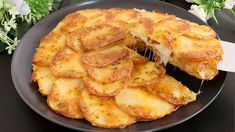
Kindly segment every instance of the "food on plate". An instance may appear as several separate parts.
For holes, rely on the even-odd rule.
[[[82,56],[82,60],[84,64],[94,67],[105,67],[118,61],[127,56],[128,56],[128,49],[122,46],[112,46],[114,47],[110,47],[103,49],[97,50],[92,52],[84,53]],[[111,54],[113,55],[110,55]]]
[[[143,64],[137,65],[136,65],[132,72],[132,77],[128,84],[128,86],[133,87],[149,87],[153,85],[156,85],[163,77],[165,73],[165,68],[153,62],[148,62]]]
[[[44,66],[34,65],[33,68],[32,80],[38,84],[40,93],[45,96],[48,96],[51,90],[54,83],[57,79],[51,72],[49,67]]]
[[[149,92],[160,97],[169,102],[177,106],[179,105],[183,105],[188,104],[188,103],[196,100],[196,93],[195,93],[190,90],[185,86],[176,80],[172,77],[166,74],[165,74],[163,78],[163,79],[160,80],[159,83],[154,86],[151,86],[146,89],[150,91]]]
[[[175,16],[154,11],[148,11],[137,9],[133,9],[111,8],[112,9],[92,9],[80,10],[69,14],[47,35],[41,39],[32,60],[33,66],[32,80],[38,84],[40,93],[46,96],[48,105],[55,112],[66,117],[74,119],[79,119],[84,118],[94,126],[105,128],[122,128],[132,124],[138,121],[150,121],[162,118],[172,113],[178,108],[196,100],[197,94],[181,83],[172,77],[166,74],[165,64],[169,63],[184,71],[190,75],[202,80],[211,80],[218,74],[217,64],[221,59],[223,52],[219,41],[216,37],[216,33],[209,27],[205,25],[201,25],[179,18]],[[145,57],[148,53],[150,57]]]
[[[121,128],[132,124],[135,122],[135,118],[132,117],[120,109],[116,104],[113,98],[104,98],[95,96],[91,94],[85,89],[84,88],[81,92],[79,102],[82,112],[84,116],[92,125],[105,128]]]
[[[47,101],[49,107],[54,111],[66,117],[74,119],[79,119],[83,118],[83,116],[81,112],[79,104],[80,96],[79,94],[82,88],[82,85],[81,80],[77,79],[64,79],[58,78],[54,83],[50,93],[48,96]]]
[[[72,50],[66,47],[61,50],[54,56],[50,65],[50,68],[53,74],[57,77],[61,77],[76,78],[80,78],[86,75],[86,70],[82,64],[81,55],[81,53],[79,52],[75,52]]]
[[[50,33],[42,39],[41,40],[39,44],[39,47],[37,48],[32,60],[34,64],[44,66],[49,66],[53,58],[57,53],[59,51],[63,48],[65,47],[66,43],[66,36],[58,32],[52,32]]]
[[[87,76],[87,77],[82,78],[84,86],[88,91],[94,95],[106,97],[114,96],[122,89],[126,87],[128,80],[121,80],[113,82],[107,83],[103,83],[97,82],[93,79],[92,78]]]
[[[142,120],[146,121],[151,120],[155,120],[163,117],[169,114],[174,111],[175,107],[174,105],[157,96],[152,94],[144,88],[138,87],[133,88],[131,87],[127,87],[119,92],[115,97],[115,100],[117,104],[121,109],[137,119],[138,120]]]
[[[112,44],[121,40],[125,38],[126,35],[124,31],[121,29],[117,27],[111,25],[105,24],[100,24],[102,25],[98,25],[91,27],[87,27],[80,29],[79,39],[81,44],[83,48],[83,50],[89,50],[96,49]]]

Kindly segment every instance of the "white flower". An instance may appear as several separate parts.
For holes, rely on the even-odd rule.
[[[26,15],[30,13],[30,8],[27,3],[23,0],[3,0],[4,4],[9,4],[11,7],[11,12],[14,12],[12,13],[19,15],[17,14]]]
[[[191,13],[195,15],[205,22],[207,22],[207,20],[208,18],[206,13],[202,7],[195,5],[191,5],[191,7],[189,11]]]
[[[12,53],[16,48],[18,44],[19,40],[18,41],[17,37],[15,37],[11,45],[9,45],[4,49],[8,50],[8,54],[12,54]]]
[[[26,15],[30,13],[30,8],[28,4],[24,1],[23,2],[20,7],[19,10],[20,14],[22,15]]]
[[[224,4],[226,6],[224,8],[228,9],[232,9],[235,4],[235,0],[226,0]]]
[[[16,23],[14,18],[12,17],[9,21],[5,21],[3,22],[4,28],[7,34],[11,29],[11,28],[16,29],[17,24]]]

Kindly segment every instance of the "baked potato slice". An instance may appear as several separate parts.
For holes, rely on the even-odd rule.
[[[174,19],[170,18],[168,19],[164,19],[160,21],[154,25],[154,29],[153,29],[156,33],[160,31],[168,31],[170,32],[172,37],[176,38],[177,36],[182,35],[190,31],[190,26],[187,22],[187,21],[180,19],[172,18]]]
[[[129,52],[128,51],[124,46],[113,46],[108,48],[97,50],[91,52],[85,53],[82,55],[82,59],[83,63],[92,67],[105,67],[116,62],[121,59],[122,59],[127,56]]]
[[[72,50],[66,47],[64,49],[59,52],[58,53],[53,59],[51,64],[50,67],[51,70],[53,74],[57,77],[61,77],[76,78],[80,78],[86,75],[86,69],[83,67],[81,59],[81,53],[79,52],[75,52]]]
[[[55,82],[57,78],[51,73],[50,68],[43,66],[34,65],[33,67],[32,80],[38,84],[39,90],[39,91],[42,95],[47,96],[50,94],[52,87],[53,83]]]
[[[97,82],[93,79],[88,76],[87,76],[82,79],[84,84],[84,86],[91,94],[99,96],[107,97],[114,96],[122,89],[126,87],[128,80],[122,80],[116,81],[109,83],[101,83]]]
[[[128,48],[129,54],[130,57],[133,62],[134,66],[135,65],[143,64],[148,62],[148,58],[145,57],[141,55],[136,51],[132,50]]]
[[[59,51],[63,48],[65,47],[67,39],[63,34],[56,32],[51,32],[40,41],[39,46],[36,50],[36,52],[33,57],[33,64],[44,66],[49,66],[53,58],[57,53]]]
[[[121,29],[117,27],[106,24],[102,24],[93,27],[89,27],[81,29],[79,37],[80,42],[83,48],[83,50],[92,50],[96,49],[101,48],[119,41],[124,39],[126,37],[126,33]]]
[[[110,83],[116,81],[125,79],[129,80],[131,77],[132,70],[134,66],[132,60],[127,57],[114,63],[106,67],[100,67],[102,68],[96,67],[87,66],[85,65],[88,75],[96,81],[102,83]]]
[[[66,46],[75,51],[76,52],[81,52],[83,50],[81,44],[79,37],[81,30],[77,30],[73,31],[69,33],[68,34],[67,38],[67,42]]]
[[[179,36],[181,37],[177,37],[173,42],[176,48],[173,50],[173,54],[175,58],[179,59],[186,62],[191,62],[208,60],[213,58],[221,56],[223,53],[220,42],[218,39],[209,39],[205,40],[199,39],[195,39],[183,36]]]
[[[165,68],[153,62],[146,62],[148,63],[137,65],[135,66],[132,73],[132,77],[128,84],[129,87],[149,87],[149,86],[157,84],[163,77],[165,73]]]
[[[114,20],[122,21],[130,23],[133,23],[141,19],[141,15],[138,11],[131,9],[114,8],[109,9],[107,11],[111,13],[114,17]]]
[[[175,19],[176,17],[177,16],[162,13],[158,11],[154,11],[150,12],[150,11],[141,10],[137,9],[137,12],[138,10],[143,18],[147,18],[151,20],[155,23],[157,23],[165,19]]]
[[[79,102],[81,109],[82,112],[86,120],[87,120],[94,126],[96,126],[104,128],[122,128],[126,126],[130,125],[135,122],[135,119],[127,114],[117,107],[117,106],[113,98],[102,98],[95,96],[91,94],[85,89],[84,88],[81,92],[81,97],[79,101]]]
[[[212,58],[208,63],[208,60],[192,62],[188,62],[181,60],[183,59],[178,59],[175,57],[171,57],[169,61],[170,63],[171,64],[177,67],[183,71],[184,71],[190,75],[191,75],[199,79],[204,80],[211,80],[218,74],[217,63],[221,58]]]
[[[83,118],[80,108],[79,103],[80,97],[79,93],[81,89],[82,85],[82,84],[81,80],[75,79],[58,79],[54,84],[50,94],[49,95],[47,99],[48,106],[54,111],[57,113],[69,118],[75,119],[79,119]]]
[[[196,39],[212,39],[216,37],[216,33],[213,29],[208,26],[204,25],[199,25],[199,24],[187,21],[189,23],[190,27],[190,31],[185,34],[185,36],[190,37]]]
[[[175,106],[171,104],[159,97],[150,93],[144,88],[137,88],[127,87],[119,92],[115,97],[115,100],[119,108],[126,112],[130,115],[134,117],[138,120],[143,120],[145,121],[158,119],[163,117],[173,112],[175,108]]]
[[[140,39],[144,42],[147,42],[148,38],[149,33],[150,34],[152,34],[153,30],[153,27],[154,23],[151,19],[145,18],[143,18],[137,21],[138,22],[133,23],[129,30],[130,30],[130,33],[135,37]]]
[[[196,100],[196,93],[195,93],[179,82],[172,77],[166,74],[165,74],[163,78],[159,82],[156,86],[147,87],[147,88],[149,91],[149,92],[162,98],[170,103],[171,103],[177,106],[184,105],[185,105],[191,102]]]
[[[109,12],[107,10],[101,9],[89,9],[87,10],[81,10],[76,12],[80,14],[81,14],[86,17],[88,21],[86,21],[83,25],[83,27],[90,27],[98,25],[104,23],[106,23],[113,20],[113,15]]]
[[[88,19],[84,16],[76,12],[72,12],[74,13],[71,13],[65,16],[66,17],[62,19],[62,20],[53,31],[65,33],[63,34],[67,34],[71,32],[79,29],[83,27],[84,24]]]

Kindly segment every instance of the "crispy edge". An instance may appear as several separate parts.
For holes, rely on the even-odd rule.
[[[57,61],[63,60],[64,61],[69,61],[71,58],[71,54],[77,56],[77,57],[81,56],[78,54],[80,54],[79,52],[75,52],[72,50],[66,47],[65,48],[60,50],[55,56],[52,60],[52,63],[50,64],[50,68],[53,74],[58,77],[62,77],[75,78],[80,78],[87,75],[86,70],[85,72],[85,68],[83,72],[77,72],[76,74],[76,72],[72,70],[73,71],[67,71],[67,73],[63,72],[64,73],[58,72],[54,69],[56,69],[56,65]],[[68,50],[72,53],[70,54],[66,54],[63,52],[67,50]],[[82,62],[79,62],[81,63],[80,67],[81,65],[83,68]]]
[[[102,24],[92,27],[83,28],[81,31],[80,36],[79,34],[79,39],[82,45],[84,50],[90,50],[100,48],[109,45],[113,43],[121,40],[125,38],[126,37],[126,33],[121,29],[117,27],[109,25],[110,24]],[[96,40],[87,41],[83,39],[85,38],[93,31],[100,30],[105,28],[109,28],[109,30],[112,30],[108,33],[112,36],[110,38],[110,35],[108,39],[107,35],[106,37],[107,33],[102,35],[102,37],[97,37],[95,38]]]
[[[83,63],[92,67],[105,67],[109,65],[114,63],[119,60],[122,59],[128,55],[128,50],[123,47],[112,47],[110,48],[108,48],[96,51],[85,53],[82,56],[82,61]],[[114,48],[115,48],[117,49],[115,50]],[[114,50],[114,51],[112,50],[113,48]]]
[[[79,101],[81,108],[81,110],[86,120],[90,122],[93,126],[96,126],[104,128],[125,128],[123,127],[128,126],[136,122],[135,119],[130,116],[129,115],[130,121],[126,124],[120,124],[111,126],[107,125],[100,124],[96,123],[95,122],[92,118],[91,116],[91,112],[90,114],[89,111],[88,107],[85,107],[85,105],[83,101],[82,100],[83,100],[83,96],[82,95],[84,92],[84,91],[90,96],[93,98],[97,98],[101,100],[104,100],[105,102],[106,104],[106,102],[111,103],[107,101],[113,100],[112,98],[103,98],[94,96],[90,94],[89,94],[87,90],[83,89],[81,93],[81,101],[80,99]],[[113,101],[113,104],[118,108],[115,102]],[[110,107],[110,110],[112,110],[112,107]],[[122,111],[121,108],[120,110]]]

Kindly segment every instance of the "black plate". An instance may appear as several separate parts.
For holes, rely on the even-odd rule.
[[[55,12],[38,23],[29,30],[24,36],[20,42],[20,44],[14,54],[11,67],[12,78],[17,91],[26,104],[39,114],[49,120],[60,125],[70,128],[78,130],[89,131],[108,131],[111,129],[105,129],[94,127],[84,120],[74,120],[63,117],[50,110],[46,103],[46,98],[42,96],[38,91],[38,86],[31,82],[31,75],[32,57],[38,45],[39,40],[44,36],[50,32],[65,15],[71,12],[75,11],[79,9],[100,8],[110,8],[114,7],[129,8],[136,8],[150,10],[159,10],[170,14],[174,14],[179,17],[184,18],[201,24],[205,24],[201,20],[186,11],[185,10],[170,4],[153,0],[87,0],[86,1],[75,4],[77,5],[70,6]],[[217,96],[220,92],[223,86],[224,81],[226,76],[226,72],[221,72],[211,81],[204,82],[202,86],[202,93],[198,95],[196,101],[180,108],[176,111],[170,115],[158,120],[154,121],[146,122],[142,122],[136,123],[123,129],[113,129],[111,130],[124,131],[135,131],[158,130],[164,129],[178,124],[189,119],[197,114],[209,105]],[[168,65],[168,74],[173,76],[194,91],[197,92],[199,87],[200,87],[201,81],[196,79],[177,69],[175,70]]]

